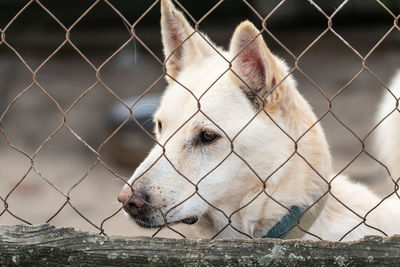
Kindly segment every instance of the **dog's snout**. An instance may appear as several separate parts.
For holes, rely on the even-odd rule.
[[[146,202],[148,199],[148,195],[145,193],[141,191],[135,190],[131,190],[131,188],[126,188],[124,187],[119,193],[117,197],[118,201],[121,202],[124,206],[124,210],[130,214],[133,215],[137,215],[141,213],[145,210],[145,206]]]

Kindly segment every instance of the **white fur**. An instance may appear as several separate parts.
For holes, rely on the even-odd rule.
[[[381,124],[375,129],[375,145],[377,153],[377,159],[387,166],[394,180],[397,180],[400,176],[400,114],[398,109],[396,109],[396,98],[400,99],[400,70],[398,70],[388,86],[392,94],[388,92],[384,94],[379,106],[377,115],[376,122]]]
[[[186,35],[194,31],[169,0],[162,0],[162,28],[166,57],[173,60],[166,64],[169,84],[164,94],[159,108],[154,117],[156,122],[162,122],[162,129],[156,129],[157,140],[161,146],[156,145],[141,165],[136,170],[129,182],[136,191],[146,192],[149,196],[149,203],[163,212],[170,224],[196,215],[199,219],[195,226],[210,234],[202,237],[210,237],[220,231],[218,238],[262,237],[286,214],[291,205],[310,206],[329,190],[331,167],[331,157],[324,134],[310,106],[297,90],[293,76],[287,76],[288,69],[285,63],[270,52],[256,28],[248,21],[238,26],[232,39],[230,52],[214,46],[217,52],[196,32],[178,54],[170,55]],[[306,212],[312,223],[308,230],[313,236],[302,232],[298,238],[316,239],[314,235],[327,240],[354,240],[369,234],[383,234],[365,224],[381,229],[388,235],[400,232],[400,215],[398,199],[388,199],[367,215],[381,200],[365,187],[351,182],[345,176],[338,176],[333,180],[326,201],[321,201]],[[150,209],[140,218],[148,221],[150,226],[160,226],[164,224],[163,215],[156,209]],[[210,144],[195,143],[203,129],[214,131],[222,137]],[[353,230],[363,220],[358,216],[366,217],[366,222]],[[231,71],[226,60],[233,61]],[[359,216],[347,209],[344,204],[355,211]],[[196,236],[195,230],[188,237]],[[266,99],[265,107],[260,99]],[[236,55],[243,50],[244,56]],[[232,225],[227,227],[229,217]],[[263,193],[263,180],[266,186]]]

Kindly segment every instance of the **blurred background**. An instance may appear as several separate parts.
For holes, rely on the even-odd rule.
[[[159,2],[152,0],[133,1],[125,0],[93,1],[65,0],[43,0],[39,2],[18,0],[0,0],[0,28],[5,38],[0,44],[0,125],[4,134],[0,136],[0,203],[7,203],[7,209],[0,207],[0,224],[39,223],[48,221],[57,226],[68,226],[83,230],[98,232],[101,226],[107,234],[142,235],[154,234],[155,230],[142,230],[119,214],[112,216],[120,207],[115,198],[120,189],[153,145],[151,113],[157,107],[159,95],[167,85],[162,76],[162,53],[159,20]],[[370,186],[382,196],[392,189],[382,166],[363,153],[347,166],[362,150],[360,139],[364,139],[377,123],[375,112],[381,96],[388,93],[378,79],[365,70],[346,86],[362,69],[362,61],[359,56],[366,57],[366,64],[386,85],[400,64],[400,31],[392,28],[394,19],[388,10],[398,16],[400,11],[400,0],[373,1],[357,0],[348,1],[332,19],[335,33],[329,31],[309,47],[328,27],[328,21],[321,11],[329,16],[339,8],[343,1],[314,1],[320,9],[305,0],[272,1],[253,0],[225,0],[201,22],[200,29],[219,45],[227,48],[236,25],[247,18],[261,29],[262,19],[268,16],[266,24],[269,31],[264,36],[271,50],[285,59],[292,68],[295,64],[295,58],[302,54],[298,65],[308,78],[296,69],[294,73],[300,91],[312,105],[318,117],[323,116],[328,108],[328,98],[334,97],[331,111],[321,119],[333,154],[335,172],[341,171]],[[201,19],[219,1],[213,0],[199,1],[179,0],[195,20]],[[142,93],[147,93],[133,108],[134,114],[148,134],[131,120],[121,127],[122,123],[128,118],[129,112],[121,103],[119,98],[131,105]],[[135,26],[135,33],[139,39],[128,42],[130,34],[119,13]],[[70,29],[70,43],[63,44],[67,33],[59,23]],[[157,235],[178,237],[172,231],[166,230]],[[107,167],[97,161],[97,155],[91,149],[97,150]],[[66,121],[70,129],[62,125],[62,112],[66,112]],[[95,68],[100,68],[101,83],[97,81]],[[188,231],[187,226],[173,226],[181,231]],[[373,152],[368,136],[366,150]],[[40,86],[32,85],[33,75]],[[70,196],[70,206],[66,201],[66,195]],[[332,114],[342,120],[343,126]],[[33,170],[29,157],[33,157]]]

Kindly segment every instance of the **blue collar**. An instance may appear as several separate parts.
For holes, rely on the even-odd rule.
[[[289,212],[282,217],[282,219],[273,226],[266,235],[262,236],[262,238],[275,238],[284,239],[289,233],[296,224],[297,226],[297,220],[299,220],[303,217],[304,213],[304,211],[308,208],[305,206],[302,207],[298,206],[292,206]]]

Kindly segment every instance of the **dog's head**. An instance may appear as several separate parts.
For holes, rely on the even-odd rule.
[[[329,171],[330,161],[324,137],[318,125],[312,128],[307,135],[312,135],[315,142],[312,146],[320,146],[320,152],[308,148],[300,149],[302,143],[311,142],[309,137],[296,140],[317,122],[310,108],[295,88],[295,81],[289,76],[286,64],[270,52],[260,33],[253,24],[247,21],[240,24],[235,31],[228,51],[219,48],[191,27],[181,12],[176,9],[169,0],[162,0],[161,4],[162,14],[161,25],[165,56],[166,76],[169,83],[158,110],[154,116],[157,143],[118,196],[125,205],[125,209],[142,227],[154,227],[175,222],[193,223],[204,215],[217,214],[223,220],[232,215],[231,220],[237,219],[237,225],[246,225],[240,213],[254,205],[249,203],[270,203],[263,206],[264,210],[279,206],[267,196],[275,197],[289,205],[293,195],[293,188],[302,195],[301,201],[310,201],[310,190],[319,190],[319,181],[313,177],[318,176],[295,153],[301,150],[305,157],[312,156],[311,163],[321,175],[326,176]],[[302,172],[299,176],[309,175],[310,183],[298,178],[288,181],[293,172]],[[258,210],[253,218],[260,216]]]

